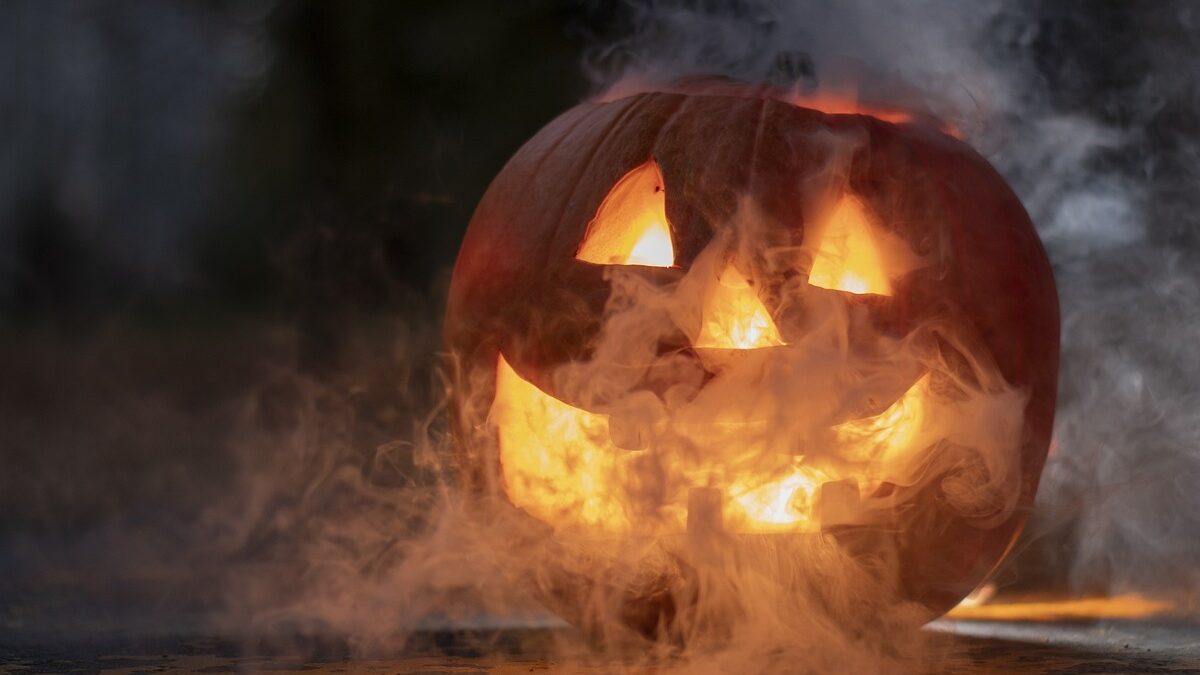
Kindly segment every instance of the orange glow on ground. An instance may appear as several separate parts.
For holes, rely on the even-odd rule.
[[[871,225],[863,205],[858,199],[848,195],[842,198],[833,211],[822,233],[809,276],[809,283],[814,286],[857,294],[892,295],[891,286],[886,276],[880,251],[871,233]]]
[[[974,605],[963,603],[953,609],[946,615],[946,619],[968,621],[1022,621],[1037,622],[1093,620],[1098,619],[1141,619],[1170,614],[1176,606],[1169,602],[1148,598],[1138,594],[1127,594],[1118,596],[1069,599],[1053,601],[1016,601]]]
[[[617,182],[601,204],[594,219],[589,224],[583,241],[576,256],[577,260],[604,265],[637,265],[655,267],[671,267],[674,263],[674,250],[669,226],[665,211],[665,194],[664,181],[657,163],[652,159],[628,173]]]
[[[828,478],[814,468],[797,462],[785,475],[756,485],[753,480],[745,479],[730,486],[729,490],[734,506],[748,522],[754,523],[757,531],[804,531],[818,529],[813,521],[815,493]]]

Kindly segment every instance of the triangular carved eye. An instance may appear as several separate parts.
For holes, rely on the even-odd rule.
[[[636,265],[656,267],[670,267],[674,265],[674,251],[670,229],[665,210],[665,191],[662,173],[653,158],[628,173],[617,182],[600,205],[596,215],[588,225],[585,236],[576,256],[578,260],[601,265]]]
[[[847,195],[842,197],[830,215],[819,240],[809,277],[809,283],[814,286],[857,294],[892,295],[892,289],[886,271],[880,248],[864,205],[855,197]]]

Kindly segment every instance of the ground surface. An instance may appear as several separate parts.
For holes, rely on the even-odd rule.
[[[475,642],[451,633],[428,633],[410,656],[386,660],[350,660],[339,641],[307,645],[310,656],[303,658],[280,656],[247,656],[245,645],[214,639],[160,639],[135,645],[110,642],[70,647],[0,646],[0,673],[215,673],[232,672],[391,673],[399,675],[433,675],[463,673],[504,675],[546,672],[591,673],[687,673],[687,664],[629,668],[618,662],[592,661],[586,665],[562,666],[548,653],[555,640],[564,637],[559,631],[498,632],[491,637],[489,654],[481,653]],[[1022,622],[941,622],[930,627],[930,647],[923,663],[913,665],[917,673],[1053,673],[1061,675],[1104,673],[1200,673],[1200,625],[1185,621],[1161,622],[1129,621],[1036,623]]]

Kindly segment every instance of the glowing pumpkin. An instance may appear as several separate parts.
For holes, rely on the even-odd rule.
[[[932,617],[957,603],[995,567],[1025,521],[1050,443],[1058,362],[1058,305],[1051,271],[1030,219],[1000,176],[965,144],[937,130],[865,114],[832,114],[804,107],[773,91],[721,82],[582,104],[558,117],[524,146],[493,181],[469,225],[453,275],[445,331],[458,364],[455,415],[466,476],[482,498],[511,511],[538,537],[552,537],[561,556],[596,557],[584,542],[640,542],[632,547],[665,549],[677,563],[640,575],[653,580],[629,591],[617,611],[625,623],[653,635],[685,601],[671,575],[699,563],[705,548],[737,547],[749,537],[817,537],[886,561],[889,593],[924,604]],[[565,562],[541,584],[565,614],[572,616],[570,584],[602,584],[603,568]]]

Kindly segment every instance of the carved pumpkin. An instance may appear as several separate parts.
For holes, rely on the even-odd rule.
[[[516,153],[490,186],[470,222],[453,275],[444,331],[458,365],[455,417],[465,472],[478,495],[528,525],[529,541],[550,538],[558,555],[594,561],[599,550],[635,540],[668,556],[642,555],[626,578],[636,580],[615,609],[622,621],[650,635],[689,603],[674,580],[714,549],[736,548],[755,538],[815,537],[877,562],[880,581],[896,599],[920,602],[933,617],[957,603],[993,569],[1019,532],[1033,499],[1050,440],[1058,363],[1058,307],[1051,270],[1034,229],[1018,199],[985,160],[956,138],[894,115],[819,112],[772,90],[712,81],[577,106],[552,122]],[[573,561],[541,576],[540,586],[557,610],[581,622],[570,585],[607,584],[604,564]]]

